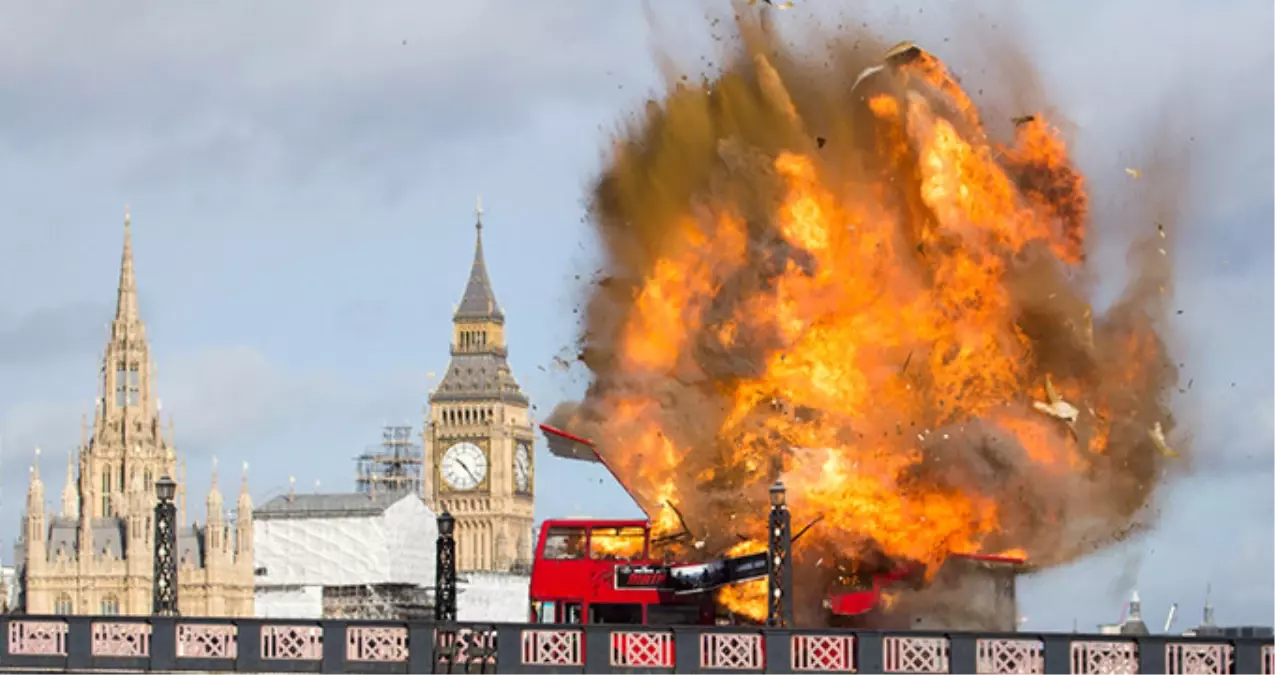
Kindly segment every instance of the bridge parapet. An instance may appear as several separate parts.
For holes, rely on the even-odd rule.
[[[94,616],[8,616],[0,617],[0,670],[84,672],[93,670],[370,673],[465,672],[544,673],[684,672],[969,673],[1252,673],[1275,675],[1275,650],[1270,639],[1167,636],[1095,635],[1064,633],[881,632],[757,627],[483,624],[421,622]]]

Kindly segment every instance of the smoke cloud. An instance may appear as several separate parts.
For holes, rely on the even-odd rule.
[[[622,127],[592,194],[591,221],[602,251],[603,276],[590,286],[579,358],[593,378],[584,399],[555,409],[548,423],[597,441],[600,452],[660,526],[675,530],[667,504],[677,505],[699,543],[679,555],[718,555],[763,541],[768,487],[783,478],[796,526],[823,517],[796,546],[803,622],[818,623],[820,594],[850,571],[919,564],[933,580],[954,553],[1020,552],[1037,568],[1067,563],[1144,529],[1166,467],[1188,461],[1166,402],[1178,375],[1162,332],[1172,285],[1173,190],[1141,189],[1122,212],[1093,217],[1083,174],[1071,161],[1061,135],[1039,109],[1019,110],[1017,119],[987,119],[938,58],[918,48],[895,48],[858,28],[831,34],[812,27],[794,50],[754,12],[741,9],[721,71],[696,82],[669,70],[668,89]],[[972,616],[958,584],[905,592],[897,608],[955,627],[987,625],[987,616]],[[1094,289],[1106,273],[1091,255],[1093,233],[1126,236],[1138,232],[1128,253],[1125,291],[1105,309],[1095,307]],[[1003,43],[1005,79],[979,99],[1045,105],[1041,86],[1025,56]],[[1171,167],[1129,169],[1129,181],[1174,180],[1182,174]],[[758,601],[735,591],[724,603],[746,614]]]

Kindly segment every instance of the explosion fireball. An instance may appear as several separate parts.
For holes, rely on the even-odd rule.
[[[1140,526],[1169,454],[1163,436],[1174,428],[1166,397],[1178,374],[1159,332],[1171,279],[1165,239],[1138,243],[1126,293],[1102,313],[1091,308],[1097,272],[1088,256],[1092,227],[1085,182],[1057,131],[1041,113],[1015,119],[1012,139],[992,139],[973,101],[938,57],[906,43],[890,51],[866,41],[824,64],[784,46],[765,25],[743,17],[738,50],[716,78],[695,86],[678,82],[618,139],[595,190],[592,212],[606,276],[590,288],[581,358],[593,377],[584,400],[556,409],[549,422],[591,439],[660,530],[677,531],[676,505],[700,541],[699,556],[763,548],[768,486],[783,477],[796,527],[823,516],[794,551],[810,604],[838,572],[884,560],[917,563],[933,573],[951,553],[1021,551],[1037,566],[1059,565],[1119,539]],[[719,601],[747,615],[764,614],[763,589],[739,587],[723,591]]]

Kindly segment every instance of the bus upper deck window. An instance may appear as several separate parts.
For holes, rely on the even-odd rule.
[[[585,558],[586,539],[584,527],[552,527],[546,535],[544,549],[544,558],[550,560],[576,560]]]
[[[635,560],[643,557],[646,541],[646,530],[641,527],[596,527],[591,530],[591,544],[590,557],[595,560]]]

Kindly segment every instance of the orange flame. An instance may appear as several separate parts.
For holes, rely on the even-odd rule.
[[[667,503],[680,506],[710,554],[760,550],[758,540],[737,541],[763,530],[767,487],[782,475],[795,520],[824,516],[810,536],[851,558],[868,549],[936,571],[950,553],[1010,551],[1057,563],[1122,530],[1150,494],[1159,457],[1146,439],[1148,426],[1169,416],[1160,395],[1174,373],[1145,308],[1121,306],[1096,318],[1075,275],[1085,270],[1089,201],[1058,133],[1040,116],[1018,126],[1014,142],[1000,147],[988,140],[976,107],[939,60],[927,53],[881,72],[888,86],[865,85],[863,112],[850,114],[842,144],[815,145],[802,111],[813,104],[786,91],[787,76],[759,51],[710,86],[677,88],[663,105],[648,109],[646,127],[620,146],[598,189],[598,217],[612,277],[591,300],[585,360],[596,378],[582,406],[606,459],[665,533],[680,528]],[[750,617],[764,616],[764,581],[720,590],[720,602]],[[1047,525],[1076,514],[1094,521],[1071,539],[1045,536]]]

